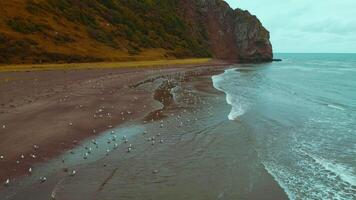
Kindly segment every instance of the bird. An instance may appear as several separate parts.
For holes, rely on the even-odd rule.
[[[2,125],[2,128],[5,129],[6,127],[6,125]]]
[[[152,145],[156,144],[155,143],[154,139],[152,142]]]
[[[76,170],[72,170],[70,174],[70,176],[75,176],[76,172]]]
[[[163,143],[164,142],[162,138],[160,141],[160,143]]]
[[[43,183],[47,181],[47,178],[45,177],[40,177],[40,182]]]
[[[116,142],[114,145],[114,149],[117,149],[118,148],[118,144]]]
[[[130,153],[132,149],[131,147],[128,147],[127,152]]]
[[[89,158],[88,157],[88,153],[85,153],[83,157],[85,159]]]
[[[31,175],[32,172],[32,168],[28,168],[30,169],[28,170]]]
[[[33,147],[35,150],[39,149],[39,146],[37,145],[33,145]]]
[[[0,160],[3,160],[5,157],[2,155],[0,155]]]
[[[5,186],[9,186],[10,182],[10,179],[7,179],[4,183]]]
[[[24,159],[25,158],[23,154],[21,155],[21,159]]]

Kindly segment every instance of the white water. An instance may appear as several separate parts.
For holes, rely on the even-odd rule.
[[[356,78],[356,56],[348,55],[285,55],[289,58],[287,62],[276,63],[245,68],[241,67],[236,67],[227,70],[222,74],[212,77],[214,87],[226,93],[226,102],[232,107],[228,117],[231,121],[239,118],[239,122],[250,128],[256,142],[255,147],[265,168],[275,179],[287,194],[290,199],[336,199],[345,200],[356,199]]]

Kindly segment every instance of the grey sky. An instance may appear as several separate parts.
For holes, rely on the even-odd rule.
[[[275,52],[348,52],[356,52],[356,0],[225,0],[234,8],[238,7],[245,10],[248,10],[259,18],[264,25],[271,33],[271,39],[273,46]]]

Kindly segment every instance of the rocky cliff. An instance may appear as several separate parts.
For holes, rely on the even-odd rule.
[[[250,14],[249,12],[238,9],[233,10],[227,3],[221,0],[197,0],[193,1],[189,0],[180,0],[180,13],[190,24],[193,30],[202,23],[208,35],[208,41],[209,47],[215,57],[219,59],[224,59],[233,60],[239,62],[267,62],[273,60],[272,44],[271,46],[269,33],[263,26],[256,16]]]
[[[219,59],[226,59],[238,62],[258,62],[271,61],[273,56],[268,32],[256,17],[245,11],[239,9],[233,10],[226,2],[219,0],[85,0],[1,0],[0,5],[0,63],[38,63],[71,62],[116,61],[198,57],[213,57]]]

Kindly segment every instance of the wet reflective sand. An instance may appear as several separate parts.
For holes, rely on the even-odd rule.
[[[31,177],[24,178],[11,187],[0,189],[0,195],[5,199],[34,199],[38,200],[51,198],[67,200],[98,199],[231,199],[287,199],[286,195],[260,163],[254,145],[254,139],[249,133],[248,128],[238,121],[229,121],[227,117],[231,108],[225,102],[225,96],[211,87],[210,76],[203,76],[182,84],[175,97],[176,103],[167,107],[164,111],[165,118],[153,122],[143,123],[139,121],[123,125],[105,133],[94,140],[90,139],[70,152],[46,164],[40,165]],[[39,176],[47,176],[47,182],[39,183]],[[69,175],[72,170],[77,171],[73,177]],[[90,153],[85,160],[84,157],[89,149]]]

